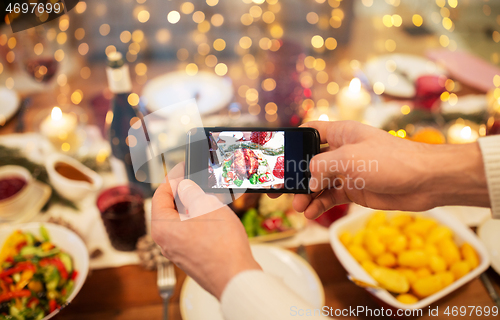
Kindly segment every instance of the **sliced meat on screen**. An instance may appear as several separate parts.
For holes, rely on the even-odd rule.
[[[238,149],[234,151],[234,159],[233,164],[235,172],[242,177],[250,178],[253,174],[257,172],[258,166],[259,165],[257,156],[255,154],[251,149],[243,148],[242,149]]]

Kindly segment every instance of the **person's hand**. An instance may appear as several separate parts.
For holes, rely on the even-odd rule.
[[[328,147],[310,161],[311,178],[310,187],[314,193],[309,195],[299,194],[294,197],[293,205],[296,210],[304,213],[307,218],[314,219],[335,205],[351,202],[375,209],[422,211],[441,205],[466,205],[489,206],[489,199],[481,153],[477,143],[460,145],[432,145],[414,142],[393,136],[382,130],[352,121],[325,122],[319,121],[304,124],[319,131],[322,144],[329,143]]]
[[[183,180],[184,164],[176,166],[168,177],[178,177],[169,179],[158,188],[153,197],[151,229],[154,241],[161,247],[162,253],[195,280],[205,289],[219,299],[227,283],[237,274],[243,271],[253,269],[261,269],[252,256],[247,236],[243,226],[234,212],[222,203],[214,196],[205,194],[203,190],[191,180]],[[174,201],[176,195],[185,207],[190,215],[198,217],[181,222]],[[201,216],[197,213],[205,213],[210,212]]]

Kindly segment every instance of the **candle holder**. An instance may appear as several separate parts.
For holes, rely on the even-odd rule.
[[[82,145],[86,138],[86,134],[82,127],[83,118],[87,117],[82,108],[74,105],[67,105],[63,106],[55,106],[49,109],[44,109],[38,114],[34,125],[39,129],[39,133],[45,137],[52,144],[56,151],[70,155],[74,155]]]
[[[357,78],[353,78],[348,86],[341,89],[337,96],[337,104],[341,120],[355,120],[361,122],[363,121],[366,109],[370,103],[371,99],[370,94],[363,88],[362,88],[360,80]]]

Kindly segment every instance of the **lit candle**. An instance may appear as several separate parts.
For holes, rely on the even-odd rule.
[[[343,120],[351,120],[362,121],[364,116],[365,111],[367,107],[370,103],[371,98],[369,93],[361,87],[361,81],[357,78],[353,78],[348,86],[341,89],[337,96],[337,106],[338,104],[340,118]]]
[[[40,130],[42,134],[46,137],[59,149],[66,152],[70,150],[70,145],[77,140],[76,139],[75,131],[77,127],[77,117],[73,114],[69,114],[63,113],[59,107],[54,107],[52,110],[50,115],[43,120],[40,126]]]
[[[472,127],[462,123],[456,123],[452,125],[448,128],[447,139],[448,143],[455,144],[459,144],[470,143],[474,142],[478,139],[479,135],[477,131],[471,128]]]

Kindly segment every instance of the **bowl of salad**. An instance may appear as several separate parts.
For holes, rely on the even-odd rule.
[[[81,238],[67,228],[58,225],[47,223],[29,223],[17,225],[9,225],[0,227],[0,320],[43,320],[50,319],[71,302],[80,290],[87,276],[89,268],[89,257],[87,249]]]

